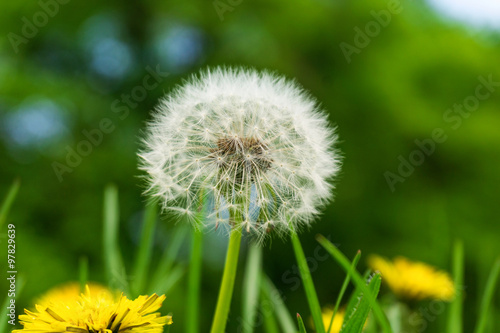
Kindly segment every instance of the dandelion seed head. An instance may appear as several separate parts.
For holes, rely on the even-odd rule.
[[[176,89],[163,99],[156,108],[153,120],[149,123],[143,149],[140,153],[141,168],[148,173],[149,186],[148,191],[153,195],[161,197],[166,209],[192,217],[202,211],[213,218],[199,219],[206,224],[226,224],[235,227],[231,218],[220,218],[231,214],[240,216],[239,227],[261,238],[271,230],[283,233],[309,225],[320,210],[332,197],[332,179],[340,169],[340,158],[334,147],[337,139],[324,114],[313,99],[296,83],[266,72],[262,73],[252,70],[225,68],[204,71]],[[207,200],[214,204],[206,205]]]

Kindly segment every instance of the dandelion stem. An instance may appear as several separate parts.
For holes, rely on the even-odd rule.
[[[240,229],[237,225],[231,232],[223,275],[216,310],[212,324],[211,333],[224,333],[230,307],[237,268],[237,266],[242,234]]]
[[[199,300],[201,276],[202,256],[202,247],[203,235],[202,231],[195,229],[192,234],[191,255],[190,260],[188,280],[187,308],[188,320],[186,324],[186,332],[191,333],[195,333],[199,332]]]
[[[315,328],[317,333],[325,333],[325,329],[323,324],[321,308],[317,295],[310,272],[304,252],[297,234],[293,229],[291,232],[291,238],[295,254],[296,259],[298,264],[300,273],[309,305]]]

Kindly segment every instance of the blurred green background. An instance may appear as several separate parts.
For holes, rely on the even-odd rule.
[[[500,252],[500,168],[500,87],[492,85],[490,95],[469,107],[472,111],[459,113],[453,105],[471,101],[482,78],[500,83],[500,34],[496,31],[471,28],[441,17],[426,2],[405,1],[383,26],[376,18],[388,20],[389,2],[376,0],[346,1],[286,1],[282,0],[234,1],[72,1],[61,2],[47,7],[35,1],[3,1],[0,5],[0,193],[3,198],[15,177],[21,180],[21,189],[7,221],[17,227],[17,268],[27,282],[17,302],[18,312],[31,304],[33,298],[52,287],[78,277],[78,257],[89,256],[91,280],[104,282],[102,251],[102,206],[104,185],[114,182],[120,188],[121,244],[127,266],[134,257],[145,199],[136,155],[145,123],[158,99],[192,73],[207,66],[240,65],[270,69],[295,79],[315,96],[337,126],[345,162],[336,183],[336,198],[316,224],[300,235],[306,254],[315,259],[317,232],[328,236],[350,258],[357,249],[390,257],[402,255],[450,270],[450,249],[455,238],[464,240],[466,255],[465,296],[465,332],[471,332],[489,269]],[[304,293],[297,283],[298,274],[289,241],[272,238],[264,245],[264,268],[286,298],[287,308],[293,313],[309,314]],[[214,232],[206,235],[203,274],[202,327],[209,325],[215,306],[227,240],[225,236]],[[311,267],[322,304],[333,304],[345,274],[329,259],[312,260]],[[401,156],[406,161],[418,148],[415,140],[429,140],[435,128],[442,129],[447,138],[412,172],[391,187],[386,180],[387,172],[397,174]],[[87,139],[85,133],[98,129],[103,118],[113,126],[74,167],[67,165],[67,154]],[[163,310],[173,312],[176,332],[183,331],[186,280],[182,280],[168,296]],[[168,241],[176,222],[163,217],[156,238],[155,257]],[[236,332],[243,269],[239,271],[228,332]],[[160,78],[160,84],[149,90],[140,88],[149,71],[157,69],[170,75]],[[5,229],[3,225],[0,257],[2,269],[6,260]],[[444,313],[425,332],[439,332]],[[188,262],[188,244],[184,246],[178,261]],[[496,293],[494,318],[500,317],[499,291]],[[0,285],[5,291],[6,279],[1,279]]]

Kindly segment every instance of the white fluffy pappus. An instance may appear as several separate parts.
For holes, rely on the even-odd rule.
[[[148,126],[143,149],[139,154],[141,161],[141,168],[147,172],[149,185],[148,193],[161,199],[164,209],[186,217],[197,226],[218,226],[239,227],[260,237],[273,230],[281,234],[308,225],[332,196],[332,178],[338,173],[340,166],[340,157],[335,148],[337,137],[314,99],[294,82],[270,73],[238,68],[218,68],[207,70],[192,77],[161,100]]]

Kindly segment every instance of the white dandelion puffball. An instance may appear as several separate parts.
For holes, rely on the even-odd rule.
[[[195,76],[162,99],[148,127],[143,149],[140,153],[141,168],[148,173],[150,195],[160,197],[165,209],[187,217],[197,225],[238,227],[261,236],[272,230],[284,232],[309,224],[320,209],[332,196],[332,179],[340,169],[340,158],[334,148],[337,138],[329,124],[326,116],[318,107],[317,103],[296,83],[266,72],[260,73],[254,70],[227,68],[215,68]]]

